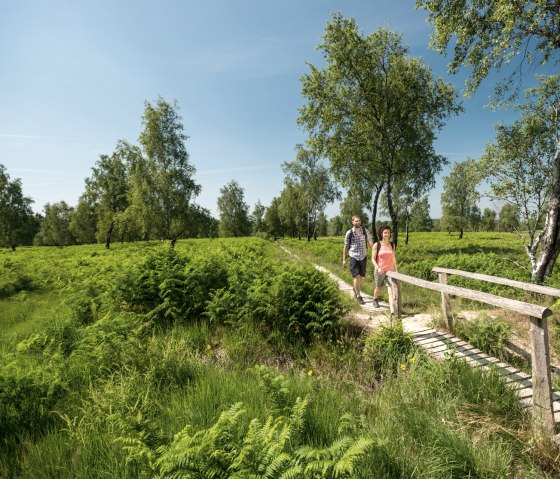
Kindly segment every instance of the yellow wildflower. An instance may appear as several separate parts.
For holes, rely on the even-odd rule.
[[[415,362],[415,358],[414,357],[410,357],[408,360],[411,364]]]
[[[207,350],[211,350],[212,346],[209,344],[207,344],[206,348]]]
[[[407,365],[405,364],[400,364],[400,369],[404,371],[407,369]]]
[[[313,374],[313,369],[312,371],[311,369],[307,371],[307,375],[310,376],[314,375]]]

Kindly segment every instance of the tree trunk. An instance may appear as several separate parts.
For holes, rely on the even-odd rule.
[[[114,221],[112,221],[107,232],[106,239],[105,247],[108,249],[110,248],[111,238],[112,233],[114,228]]]
[[[409,241],[409,225],[408,220],[405,225],[405,245],[408,245]]]
[[[395,247],[397,246],[398,242],[398,217],[393,205],[392,198],[392,190],[390,181],[388,180],[386,183],[386,188],[387,204],[392,224],[392,240]]]
[[[382,191],[383,184],[376,188],[373,200],[372,207],[372,240],[374,243],[380,240],[377,235],[376,222],[377,211],[379,199],[380,195]]]
[[[557,142],[557,147],[553,163],[553,172],[552,177],[553,187],[545,223],[545,231],[542,238],[540,254],[532,272],[532,280],[538,283],[542,283],[545,277],[551,274],[554,265],[560,251],[560,142]]]
[[[463,229],[464,228],[460,227],[459,235],[459,239],[462,239],[463,237]]]
[[[170,248],[173,249],[174,249],[177,239],[178,238],[174,238],[170,240]]]

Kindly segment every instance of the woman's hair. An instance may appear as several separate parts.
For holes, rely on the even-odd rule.
[[[388,225],[384,225],[380,227],[378,231],[378,236],[379,240],[382,240],[383,236],[383,231],[387,229],[392,232],[391,227]]]

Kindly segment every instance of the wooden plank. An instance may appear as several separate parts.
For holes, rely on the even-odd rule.
[[[529,283],[522,282],[494,276],[446,268],[434,267],[432,271],[439,274],[452,274],[473,279],[515,287],[523,290],[551,296],[560,297],[560,289]]]
[[[446,345],[442,344],[438,345],[436,345],[428,349],[427,350],[428,353],[434,353],[448,351],[448,349]]]
[[[435,336],[431,336],[433,337],[430,337],[422,339],[415,341],[416,344],[422,346],[429,344],[433,342],[442,342],[440,341],[442,340]]]
[[[517,312],[532,317],[545,318],[551,315],[552,311],[548,308],[516,300],[505,298],[487,293],[471,290],[470,289],[436,283],[406,275],[392,271],[386,273],[390,278],[409,283],[424,288],[470,299]]]
[[[445,323],[448,330],[452,330],[453,317],[451,313],[451,307],[448,293],[442,291],[441,294],[442,306],[442,310]],[[441,284],[447,285],[447,275],[444,271],[440,273],[438,273],[440,285]]]
[[[550,354],[549,349],[547,320],[540,317],[530,317],[531,324],[530,331],[532,346],[532,376],[534,399],[533,415],[547,433],[554,434],[555,430],[554,418],[552,410],[552,388],[550,368]]]
[[[533,395],[533,390],[531,387],[527,387],[525,388],[519,389],[517,392],[520,398],[525,398],[534,396]]]

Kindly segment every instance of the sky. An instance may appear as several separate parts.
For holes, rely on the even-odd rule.
[[[65,201],[74,207],[100,154],[111,154],[120,139],[138,144],[145,102],[155,102],[159,96],[178,105],[187,138],[186,146],[202,191],[195,201],[218,218],[217,201],[221,188],[234,178],[244,190],[246,202],[251,210],[258,199],[265,207],[283,188],[282,162],[295,160],[295,145],[306,141],[305,132],[297,125],[298,109],[304,104],[300,78],[309,71],[308,64],[323,65],[322,55],[316,48],[334,11],[355,19],[365,35],[385,26],[402,34],[412,56],[421,57],[436,75],[453,83],[462,96],[466,72],[451,77],[445,72],[448,59],[429,49],[431,29],[423,10],[414,10],[414,0],[118,0],[74,1],[3,0],[0,21],[0,160],[12,179],[21,178],[24,194],[34,200],[33,209],[40,213],[46,203]],[[494,124],[514,118],[512,111],[493,111],[486,107],[495,83],[486,80],[475,96],[463,99],[464,112],[448,121],[435,143],[435,150],[453,162],[478,157],[494,136]],[[449,166],[437,177],[436,186],[430,193],[431,217],[441,216],[439,200],[442,190],[442,177],[449,173]],[[336,203],[327,208],[327,216],[339,214]]]

